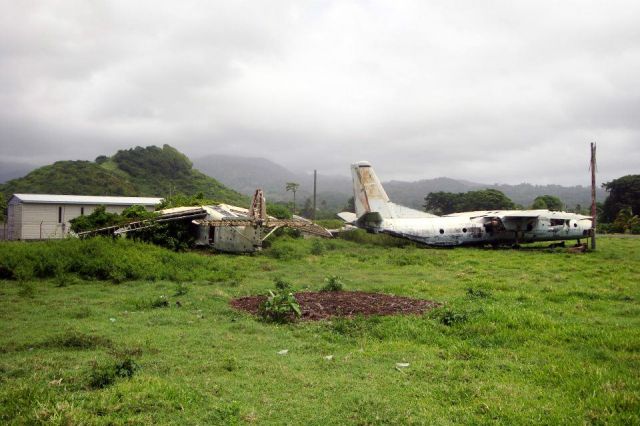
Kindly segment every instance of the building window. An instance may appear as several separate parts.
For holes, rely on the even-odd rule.
[[[62,208],[63,207],[59,206],[58,211],[58,223],[62,223]]]
[[[80,215],[83,216],[84,216],[84,207],[81,207],[80,211]]]

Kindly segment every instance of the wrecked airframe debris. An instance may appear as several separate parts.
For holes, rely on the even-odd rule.
[[[255,252],[261,250],[263,241],[277,229],[283,227],[293,228],[312,235],[329,238],[333,236],[328,230],[302,217],[295,216],[291,219],[279,219],[266,215],[266,202],[262,189],[257,189],[254,195],[250,209],[224,204],[174,208],[157,211],[158,215],[151,219],[131,222],[124,225],[119,225],[78,233],[79,238],[84,238],[97,235],[121,235],[143,229],[150,228],[162,223],[178,221],[188,221],[197,226],[197,236],[195,244],[199,246],[209,246],[219,251],[237,253]]]
[[[363,161],[351,165],[354,194],[355,213],[343,212],[337,215],[346,222],[373,233],[385,233],[431,246],[485,245],[516,245],[540,241],[576,240],[580,245],[580,239],[590,237],[593,233],[591,217],[572,213],[543,210],[509,210],[465,212],[439,216],[401,206],[391,202],[370,164]]]

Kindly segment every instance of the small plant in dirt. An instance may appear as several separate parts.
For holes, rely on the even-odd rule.
[[[281,279],[276,279],[275,284],[277,292],[270,290],[266,300],[260,306],[259,312],[262,318],[266,321],[280,323],[290,322],[301,316],[301,309],[293,293],[289,283]]]
[[[339,276],[333,275],[335,276],[329,276],[324,278],[325,285],[321,289],[321,291],[326,292],[335,292],[343,290],[344,285]]]
[[[93,389],[101,389],[111,385],[119,378],[131,378],[140,367],[130,358],[124,358],[126,359],[119,360],[101,365],[94,363],[92,370],[89,376],[89,387]]]

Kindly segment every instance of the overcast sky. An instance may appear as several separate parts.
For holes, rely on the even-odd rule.
[[[213,153],[265,157],[291,168],[347,175],[351,161],[371,160],[382,179],[416,179],[446,176],[482,182],[588,184],[589,141],[597,141],[600,182],[640,171],[640,1],[618,1],[343,1],[160,1],[70,0],[56,1],[0,0],[0,157],[5,161],[46,163],[62,159],[90,159],[131,146],[169,143],[193,158]]]

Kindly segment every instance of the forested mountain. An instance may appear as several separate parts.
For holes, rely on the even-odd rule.
[[[292,193],[285,190],[287,181],[300,184],[296,197],[298,209],[302,208],[313,192],[313,174],[295,172],[266,159],[217,155],[212,155],[194,160],[197,170],[186,156],[167,144],[161,148],[154,146],[121,150],[112,156],[100,156],[94,161],[62,161],[36,169],[25,176],[0,185],[0,192],[6,197],[18,192],[96,195],[111,195],[166,196],[177,193],[192,195],[202,192],[205,197],[238,205],[247,205],[250,196],[257,187],[265,190],[268,201],[291,201]],[[538,195],[553,195],[561,199],[567,208],[573,209],[578,203],[584,207],[590,204],[590,189],[582,186],[566,187],[555,185],[489,185],[446,178],[436,178],[413,182],[391,181],[382,183],[393,202],[419,209],[423,208],[425,196],[432,192],[440,191],[457,193],[489,188],[501,191],[516,203],[528,207]],[[347,176],[349,164],[345,164],[345,176],[318,175],[318,207],[326,212],[340,212],[352,195],[351,178]],[[604,200],[606,193],[598,188],[598,200]]]
[[[248,204],[248,197],[226,187],[216,180],[193,168],[191,161],[183,154],[168,145],[162,147],[150,146],[145,148],[139,147],[119,151],[111,157],[103,156],[98,157],[95,162],[87,161],[62,161],[36,169],[25,176],[0,185],[0,193],[7,197],[14,193],[41,193],[91,195],[143,196],[156,196],[165,197],[172,194],[181,193],[188,195],[202,194],[207,198],[243,206]]]

